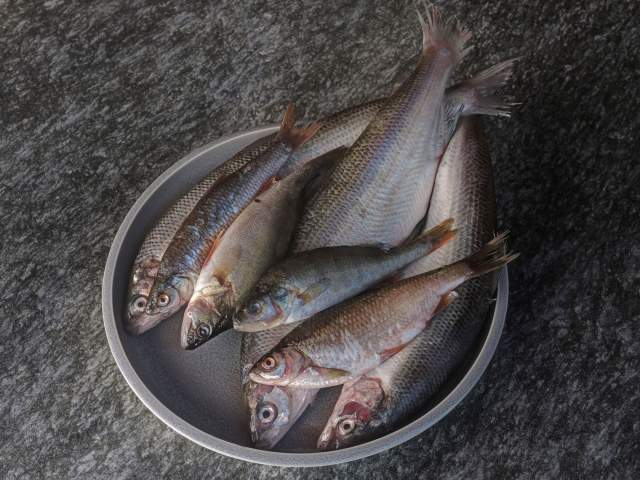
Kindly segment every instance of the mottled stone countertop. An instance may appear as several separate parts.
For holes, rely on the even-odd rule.
[[[327,468],[285,469],[249,464],[209,452],[174,433],[147,410],[128,387],[111,356],[101,322],[101,279],[110,244],[129,207],[157,176],[186,153],[225,134],[276,121],[288,99],[294,99],[306,120],[388,93],[395,75],[418,52],[419,32],[412,1],[151,1],[0,1],[0,411],[0,478],[370,478],[637,478],[640,474],[640,155],[638,103],[640,96],[640,3],[632,0],[438,2],[473,30],[475,49],[458,73],[465,74],[509,57],[521,56],[511,91],[522,104],[511,119],[488,121],[496,177],[500,227],[512,230],[512,247],[523,255],[511,270],[512,293],[507,325],[493,362],[473,392],[438,425],[406,444],[365,460]]]

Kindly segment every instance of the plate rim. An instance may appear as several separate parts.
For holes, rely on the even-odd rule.
[[[111,353],[121,373],[131,389],[148,410],[178,434],[207,449],[236,459],[270,466],[289,467],[312,467],[333,465],[357,460],[386,451],[412,439],[437,423],[448,414],[465,398],[480,379],[488,366],[496,350],[506,319],[509,285],[507,266],[498,271],[497,296],[489,330],[477,355],[465,374],[450,392],[428,411],[408,424],[380,437],[362,444],[335,451],[301,453],[268,451],[244,446],[224,440],[201,430],[183,419],[168,408],[148,389],[131,364],[118,333],[112,299],[114,294],[114,276],[117,258],[124,244],[124,239],[136,215],[148,201],[173,175],[205,153],[246,136],[265,136],[278,130],[278,125],[250,129],[222,137],[193,150],[176,162],[155,179],[144,191],[129,210],[120,225],[109,250],[102,282],[102,311],[104,328]]]

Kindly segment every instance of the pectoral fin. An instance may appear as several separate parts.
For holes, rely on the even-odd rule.
[[[304,291],[298,294],[298,297],[306,304],[310,303],[324,293],[328,288],[330,283],[328,279],[322,278],[316,283],[312,285]]]

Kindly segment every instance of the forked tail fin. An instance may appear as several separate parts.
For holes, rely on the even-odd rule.
[[[459,62],[470,50],[470,48],[465,48],[465,44],[471,38],[471,33],[467,30],[463,28],[456,22],[452,21],[448,22],[443,19],[439,9],[434,6],[429,6],[424,2],[422,2],[423,12],[418,9],[418,17],[422,28],[423,40],[423,55],[431,48],[446,51],[453,59],[453,63]]]
[[[468,279],[480,276],[487,273],[498,269],[519,257],[519,253],[506,253],[505,242],[508,236],[508,231],[498,235],[482,247],[479,251],[460,261],[466,268],[466,278]]]
[[[514,65],[518,58],[514,58],[495,65],[481,72],[472,78],[459,83],[449,88],[446,93],[448,100],[461,106],[461,115],[484,114],[510,117],[510,109],[519,103],[510,102],[502,96],[496,94],[497,90],[505,86],[513,74]]]

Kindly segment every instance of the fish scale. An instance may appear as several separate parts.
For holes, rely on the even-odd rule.
[[[431,26],[425,26],[424,37],[425,46],[422,57],[415,71],[380,108],[377,115],[350,149],[331,175],[327,188],[320,192],[304,213],[294,236],[293,251],[299,252],[327,246],[381,244],[395,246],[404,241],[424,215],[444,140],[441,125],[445,120],[442,104],[445,99],[445,89],[454,65],[464,54],[462,48],[468,35],[451,30],[446,33],[451,36],[450,42],[433,40],[442,32],[430,31]]]
[[[254,333],[246,333],[242,335],[240,355],[241,367],[241,378],[245,400],[249,408],[250,424],[255,443],[271,449],[284,436],[315,398],[318,390],[305,389],[307,390],[275,386],[283,395],[276,396],[271,392],[266,392],[248,378],[248,374],[253,365],[266,353],[270,350],[287,334],[297,325],[287,324],[265,331]],[[273,397],[282,398],[287,398],[288,402],[284,408],[287,411],[278,411],[278,415],[283,415],[289,419],[285,422],[274,421],[270,424],[264,425],[259,423],[258,414],[260,406],[268,403]]]
[[[361,424],[349,435],[336,440],[336,446],[342,447],[381,434],[418,412],[428,398],[437,392],[468,352],[480,331],[489,308],[493,284],[492,275],[487,275],[467,282],[456,289],[457,299],[433,319],[423,332],[404,349],[381,365],[358,380],[346,385],[320,438],[319,445],[328,448],[331,439],[336,439],[336,427],[340,421],[351,417],[342,414],[342,408],[357,397],[370,380],[378,380],[380,387],[369,389],[369,405],[377,403],[368,423]],[[495,199],[489,150],[478,117],[468,117],[462,119],[446,151],[437,174],[425,230],[445,218],[455,218],[459,232],[454,239],[427,257],[419,259],[403,271],[402,278],[408,278],[454,262],[477,250],[491,238],[495,230]]]

